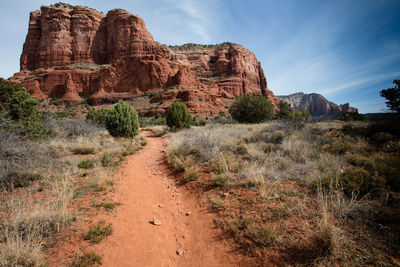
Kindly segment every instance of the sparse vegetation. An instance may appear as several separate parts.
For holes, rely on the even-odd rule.
[[[349,121],[306,123],[304,115],[299,115],[300,120],[274,121],[262,124],[210,125],[200,128],[184,130],[173,134],[168,146],[168,152],[175,168],[188,171],[199,165],[209,167],[201,177],[192,182],[207,191],[207,196],[210,200],[210,208],[219,215],[215,221],[218,227],[231,234],[242,248],[263,260],[268,255],[282,264],[307,265],[314,263],[325,265],[365,265],[370,260],[376,263],[378,249],[380,264],[393,264],[390,254],[398,250],[397,243],[400,239],[400,231],[396,225],[400,224],[398,200],[400,164],[399,159],[399,138],[394,129],[378,126],[372,122]],[[275,254],[267,254],[264,247],[271,247]],[[191,162],[190,167],[182,167],[188,158]],[[385,128],[390,132],[382,132]]]
[[[2,91],[4,98],[0,112],[0,185],[0,266],[46,266],[46,249],[54,242],[56,234],[65,231],[67,225],[71,224],[76,218],[76,214],[80,212],[73,204],[78,199],[88,194],[90,198],[112,191],[114,185],[112,170],[123,157],[123,153],[127,149],[143,147],[144,141],[139,136],[131,139],[119,138],[112,138],[105,129],[89,120],[73,117],[63,118],[71,107],[57,106],[58,113],[49,111],[41,112],[37,108],[47,108],[47,104],[43,101],[38,104],[27,95],[25,90],[6,80],[5,84],[11,89]],[[103,201],[100,206],[107,210],[112,210],[118,203]],[[90,171],[82,172],[79,167],[90,168]],[[95,259],[96,265],[101,263]],[[83,208],[83,202],[78,208]],[[85,266],[86,262],[78,265]],[[101,161],[102,155],[106,155]]]
[[[110,224],[105,224],[107,223],[103,220],[101,220],[96,224],[98,225],[90,227],[88,232],[85,236],[85,239],[88,240],[93,243],[98,243],[108,236],[111,235],[112,231],[112,225]]]
[[[73,266],[80,267],[86,267],[97,266],[102,265],[102,257],[92,251],[88,252],[83,252],[82,255],[78,256],[74,263],[73,262]]]

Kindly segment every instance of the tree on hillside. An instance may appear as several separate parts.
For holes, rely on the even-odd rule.
[[[272,119],[274,114],[274,107],[272,103],[264,96],[260,94],[248,94],[237,97],[234,102],[229,109],[229,113],[231,114],[232,118],[236,120],[241,123],[258,123]]]
[[[400,113],[400,80],[394,80],[392,83],[396,85],[392,88],[385,89],[380,91],[380,96],[386,99],[387,101],[385,102],[387,106],[389,109],[398,113]]]

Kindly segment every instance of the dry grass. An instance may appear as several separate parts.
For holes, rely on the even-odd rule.
[[[179,156],[182,167],[185,159],[191,159],[191,168],[198,163],[209,167],[211,179],[199,181],[198,186],[206,186],[212,209],[219,214],[218,227],[234,234],[239,245],[258,256],[268,252],[261,252],[259,247],[272,246],[282,254],[289,253],[283,249],[292,246],[296,248],[292,254],[278,259],[283,264],[308,265],[314,263],[326,265],[344,264],[348,265],[391,264],[390,253],[396,250],[395,240],[399,240],[400,230],[395,225],[399,220],[398,193],[390,191],[389,183],[395,189],[398,170],[400,149],[398,138],[387,133],[371,134],[368,123],[360,122],[344,123],[339,121],[311,123],[299,128],[289,123],[275,122],[253,125],[224,125],[214,124],[199,128],[185,130],[172,134],[168,144],[168,151]],[[244,219],[257,213],[250,228],[241,224]]]
[[[136,152],[145,145],[143,138],[139,136],[132,139],[113,138],[103,129],[78,119],[79,120],[57,121],[53,120],[46,123],[56,131],[56,136],[40,141],[30,141],[9,132],[0,132],[0,191],[0,245],[0,266],[45,266],[44,240],[50,243],[56,233],[62,232],[69,223],[75,218],[78,210],[71,209],[73,203],[80,197],[90,192],[95,195],[106,194],[113,190],[114,183],[113,174],[116,168],[125,156]],[[93,168],[86,170],[79,169],[78,164],[83,161],[93,162]],[[85,176],[85,180],[77,181],[76,177]],[[110,208],[108,203],[104,208]]]

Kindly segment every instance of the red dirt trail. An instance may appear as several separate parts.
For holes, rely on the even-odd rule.
[[[117,214],[109,219],[113,226],[113,233],[99,244],[92,247],[95,251],[103,257],[103,266],[215,266],[239,266],[244,256],[233,250],[231,243],[221,237],[220,233],[215,227],[213,221],[214,215],[209,212],[206,207],[201,207],[195,196],[188,191],[184,186],[177,186],[176,181],[165,162],[165,138],[156,137],[150,132],[142,132],[143,136],[147,138],[147,144],[143,150],[136,154],[127,158],[127,162],[123,168],[115,199],[115,201],[122,204],[117,209]],[[158,226],[151,224],[153,218],[163,222]]]

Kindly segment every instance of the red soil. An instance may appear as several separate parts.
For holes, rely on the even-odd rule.
[[[77,253],[81,247],[86,251],[93,251],[102,256],[104,266],[239,266],[244,264],[244,256],[234,248],[232,241],[222,238],[221,231],[215,228],[213,220],[216,216],[209,212],[207,207],[202,207],[196,196],[183,186],[177,186],[176,177],[172,174],[165,161],[165,138],[156,137],[150,132],[144,132],[147,142],[146,148],[136,154],[127,158],[127,162],[122,168],[115,194],[113,201],[121,204],[112,217],[101,213],[93,222],[97,222],[100,218],[105,219],[107,223],[111,222],[113,227],[113,234],[97,244],[90,247],[88,242],[81,240],[82,233],[76,234],[75,238],[68,236],[69,241],[64,239],[51,249],[57,256],[50,260],[52,265],[59,266],[60,262],[65,262],[70,260],[59,258],[71,257],[71,252]],[[78,222],[74,227],[78,227],[83,231],[88,228],[88,222]],[[161,225],[157,226],[150,222],[154,219],[160,221]]]

